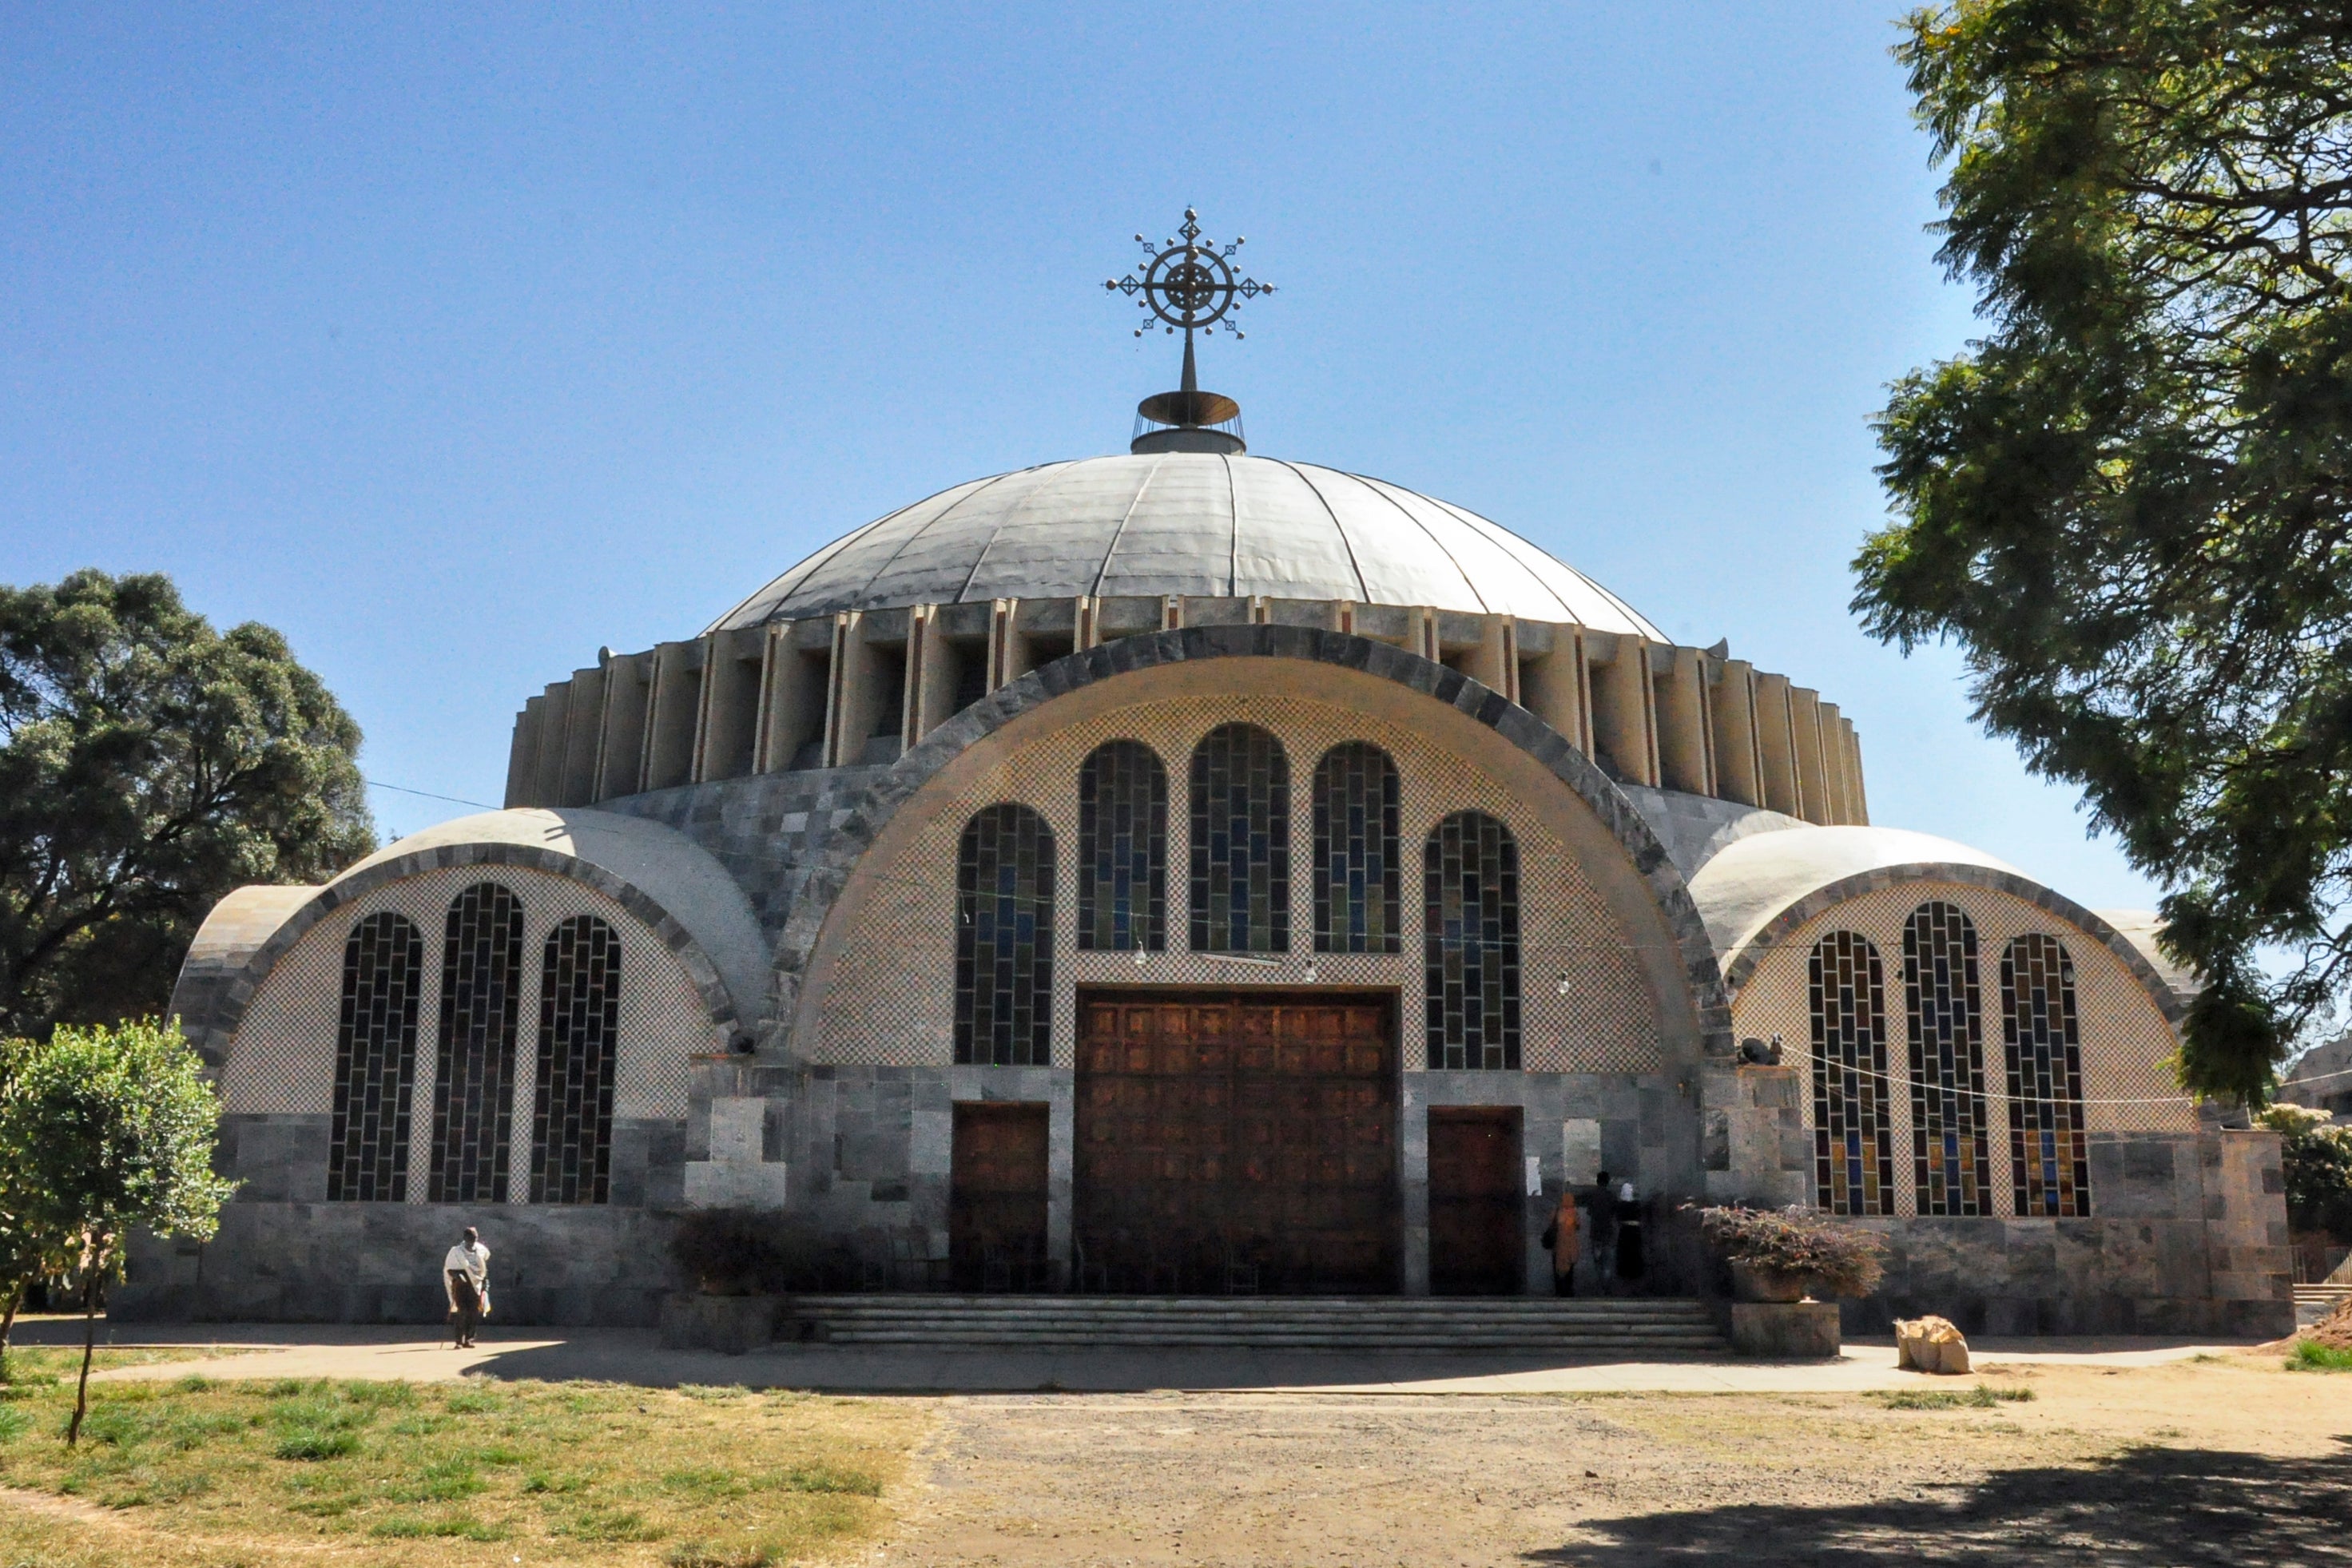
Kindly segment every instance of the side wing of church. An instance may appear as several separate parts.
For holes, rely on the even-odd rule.
[[[1885,1232],[1888,1277],[1848,1326],[1934,1310],[1983,1333],[2279,1333],[2292,1327],[2276,1138],[2200,1112],[2169,1075],[2187,978],[2164,968],[2146,915],[2092,911],[1963,844],[1871,824],[1855,730],[1821,694],[1713,650],[1680,647],[1603,589],[1485,517],[1377,480],[1255,456],[1207,430],[955,486],[838,539],[689,639],[598,660],[528,700],[516,726],[505,808],[415,834],[318,887],[247,887],[216,907],[189,956],[173,1007],[219,1080],[225,1172],[243,1184],[212,1243],[146,1245],[116,1303],[123,1316],[369,1321],[436,1317],[436,1259],[466,1224],[492,1239],[508,1320],[650,1323],[669,1281],[662,1245],[682,1211],[732,1207],[790,1216],[880,1286],[1213,1294],[1548,1292],[1539,1234],[1561,1191],[1631,1182],[1655,1241],[1643,1290],[1697,1294],[1706,1283],[1664,1240],[1685,1201],[1807,1204]]]

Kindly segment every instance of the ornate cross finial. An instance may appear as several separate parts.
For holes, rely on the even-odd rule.
[[[1189,340],[1196,329],[1210,337],[1221,320],[1236,340],[1244,337],[1234,318],[1242,301],[1276,291],[1273,286],[1237,275],[1231,259],[1245,241],[1240,236],[1221,247],[1213,239],[1203,240],[1196,212],[1188,206],[1179,237],[1164,240],[1156,247],[1140,234],[1134,236],[1146,255],[1140,274],[1106,281],[1105,289],[1127,293],[1171,334],[1181,329]],[[1143,336],[1151,322],[1135,329],[1135,336]]]

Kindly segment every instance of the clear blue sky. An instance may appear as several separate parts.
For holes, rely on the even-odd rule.
[[[1167,340],[1140,343],[1099,284],[1192,204],[1283,291],[1253,310],[1248,341],[1205,344],[1204,381],[1242,399],[1255,449],[1373,473],[1472,507],[1538,540],[1695,644],[1713,642],[1824,690],[1863,731],[1874,820],[1974,841],[2099,907],[2153,896],[2074,808],[1971,727],[1949,653],[1904,658],[1862,636],[1846,609],[1854,545],[1883,516],[1867,422],[1890,379],[1965,340],[1970,303],[1931,263],[1935,178],[1889,49],[1896,0],[1708,5],[1010,7],[9,7],[0,60],[0,581],[49,580],[77,566],[167,570],[218,624],[253,617],[281,627],[363,724],[372,779],[496,802],[514,709],[595,653],[684,635],[834,535],[952,482],[1039,461],[1123,449],[1136,399],[1172,381]],[[463,810],[378,790],[388,835]]]

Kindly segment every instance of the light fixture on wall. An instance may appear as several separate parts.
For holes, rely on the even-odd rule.
[[[1134,951],[1134,964],[1139,970],[1147,966],[1147,950],[1139,945]]]
[[[1319,982],[1319,968],[1316,961],[1310,958],[1306,965],[1304,974],[1305,983],[1315,984]]]
[[[1572,990],[1571,982],[1568,971],[1564,970],[1560,972],[1557,987],[1558,993],[1564,996],[1571,994]]]

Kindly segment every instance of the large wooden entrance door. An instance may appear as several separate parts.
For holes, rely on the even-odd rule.
[[[1433,1108],[1428,1112],[1431,1281],[1433,1293],[1464,1295],[1519,1294],[1525,1290],[1524,1204],[1520,1195],[1520,1111],[1513,1108]]]
[[[1075,1227],[1082,1286],[1143,1292],[1381,1292],[1397,1290],[1400,1251],[1396,1141],[1398,1059],[1391,998],[1276,993],[1161,994],[1093,992],[1081,995],[1076,1118]]]
[[[961,1103],[954,1105],[950,1156],[950,1263],[956,1288],[967,1291],[1030,1289],[1043,1282],[1046,1260],[1049,1107],[1044,1103]]]

